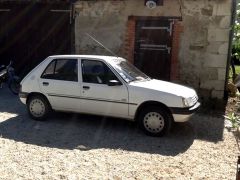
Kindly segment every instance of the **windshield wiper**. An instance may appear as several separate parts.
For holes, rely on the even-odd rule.
[[[133,80],[129,80],[128,83],[130,83],[138,80],[134,79]]]
[[[137,79],[129,80],[128,83],[136,81],[146,81],[147,80],[148,81],[152,79],[148,77],[149,78]]]

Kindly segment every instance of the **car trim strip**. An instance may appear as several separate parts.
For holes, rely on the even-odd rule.
[[[58,97],[73,98],[81,99],[86,100],[90,100],[101,101],[105,102],[118,103],[123,104],[134,105],[138,105],[135,103],[130,103],[119,101],[114,100],[113,102],[113,100],[105,99],[91,98],[87,97],[75,96],[66,95],[54,94],[48,94],[48,96]]]

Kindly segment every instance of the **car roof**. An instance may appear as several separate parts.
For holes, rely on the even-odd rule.
[[[121,57],[111,56],[95,55],[52,55],[54,56],[50,56],[48,57],[55,58],[88,58],[89,60],[100,59],[108,62],[112,62],[112,60],[126,60]]]

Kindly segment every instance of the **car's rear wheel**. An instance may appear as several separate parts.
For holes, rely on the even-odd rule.
[[[39,95],[31,96],[27,103],[28,108],[28,112],[31,117],[32,118],[36,120],[45,120],[49,114],[51,110],[51,108],[49,104],[45,98]]]
[[[169,112],[164,109],[160,107],[148,107],[144,109],[143,109],[139,116],[139,117],[138,121],[141,128],[147,135],[154,136],[162,136],[169,132],[170,129],[172,124],[172,118]]]

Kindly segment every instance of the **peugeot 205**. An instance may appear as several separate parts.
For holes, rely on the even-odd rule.
[[[197,94],[195,90],[184,86],[168,82],[150,78],[124,59],[119,57],[107,56],[68,55],[60,55],[56,56],[51,56],[47,58],[31,71],[21,82],[21,89],[19,94],[21,102],[27,105],[28,112],[31,117],[36,120],[45,120],[52,110],[59,111],[83,113],[120,118],[136,121],[145,133],[152,136],[161,136],[167,133],[174,122],[186,122],[192,114],[200,107]]]

